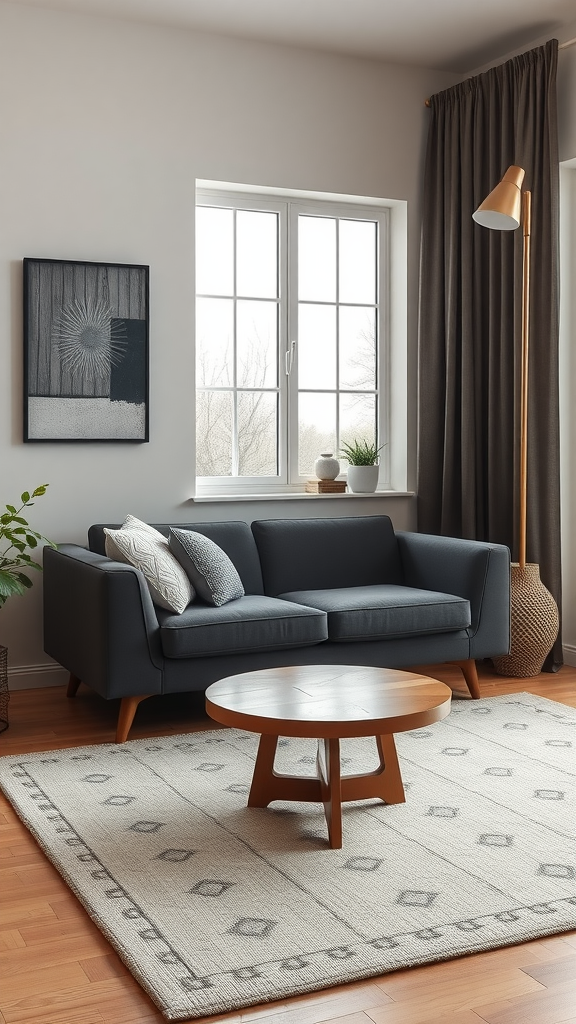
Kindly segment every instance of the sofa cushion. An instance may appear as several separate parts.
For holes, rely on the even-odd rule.
[[[171,658],[190,658],[299,647],[318,643],[327,639],[326,613],[321,610],[258,595],[248,595],[217,608],[193,603],[182,614],[177,616],[158,610],[162,645],[165,656]]]
[[[252,529],[259,552],[264,582],[264,592],[272,596],[297,590],[310,590],[368,586],[378,584],[403,584],[404,580],[398,543],[389,516],[368,516],[333,519],[297,520],[273,520],[253,522]]]
[[[119,530],[105,529],[105,551],[107,556],[115,561],[129,564],[141,571],[146,580],[153,602],[163,608],[176,613],[181,613],[195,596],[193,588],[186,573],[169,549],[167,539],[152,527],[129,515]]]
[[[284,600],[321,609],[327,613],[329,639],[335,641],[375,640],[454,631],[469,627],[471,622],[470,605],[468,600],[444,593],[392,585],[381,585],[340,589],[305,591],[300,590],[279,595]]]
[[[168,541],[170,550],[182,566],[200,598],[210,605],[219,607],[228,602],[244,596],[244,588],[234,564],[225,552],[211,539],[197,532],[174,528],[170,528]]]

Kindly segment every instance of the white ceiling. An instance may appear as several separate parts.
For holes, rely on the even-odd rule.
[[[382,59],[393,62],[466,73],[544,36],[552,36],[576,20],[576,0],[10,0],[15,3],[140,20],[160,24],[191,27],[199,30]]]

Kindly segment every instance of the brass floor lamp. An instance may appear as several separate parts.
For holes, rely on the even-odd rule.
[[[538,674],[558,634],[559,622],[558,609],[551,595],[541,582],[538,563],[526,563],[527,477],[528,455],[528,399],[530,266],[530,245],[532,196],[530,191],[522,189],[525,173],[523,168],[512,164],[499,183],[473,214],[473,219],[482,226],[495,230],[515,230],[522,225],[523,237],[523,265],[521,339],[520,438],[519,548],[518,563],[512,563],[511,592],[511,650],[509,655],[493,659],[496,671],[503,675],[526,677]]]

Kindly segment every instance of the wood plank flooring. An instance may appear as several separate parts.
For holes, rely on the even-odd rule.
[[[157,1024],[165,1019],[141,989],[21,823],[10,804],[0,794],[0,1024]],[[397,971],[374,979],[216,1017],[204,1018],[203,1022],[278,1024],[576,1024],[576,931],[437,964]],[[106,702],[82,686],[75,699],[67,701],[63,687],[14,692],[9,705],[10,729],[0,736],[0,755],[113,741],[119,702]],[[139,707],[130,739],[216,727],[204,714],[202,695],[180,695],[146,700]],[[487,664],[478,666],[482,696],[527,691],[576,707],[576,669],[565,667],[559,672],[523,680],[503,678],[492,673]],[[459,670],[450,667],[422,666],[422,670],[465,693]]]

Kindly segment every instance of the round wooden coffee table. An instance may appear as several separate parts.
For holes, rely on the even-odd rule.
[[[389,804],[405,802],[405,796],[393,734],[426,726],[445,718],[450,711],[451,689],[442,682],[414,673],[393,669],[353,666],[313,666],[309,665],[268,669],[231,676],[211,684],[206,691],[206,710],[211,717],[222,724],[262,734],[247,805],[264,808],[275,799],[324,803],[331,848],[342,847],[342,802],[378,798]],[[282,737],[318,738],[317,775],[310,778],[277,773],[273,768],[278,739]],[[340,738],[375,736],[380,762],[376,770],[366,774],[342,776],[340,768]]]

